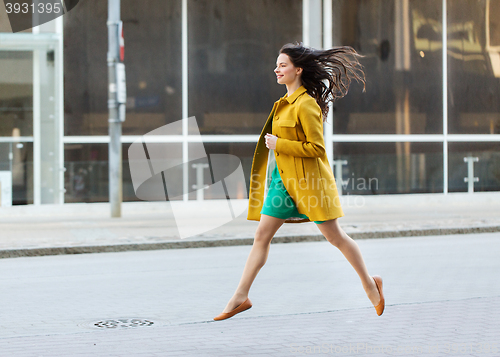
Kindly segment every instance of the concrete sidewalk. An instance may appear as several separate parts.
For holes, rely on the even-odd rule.
[[[207,228],[204,232],[181,240],[169,202],[127,202],[122,205],[122,218],[110,218],[109,203],[85,203],[58,205],[0,207],[0,258],[10,257],[121,251],[220,246],[252,244],[254,234],[259,222],[246,220],[246,211],[230,222],[214,229]],[[465,193],[362,196],[342,196],[342,204],[345,214],[339,221],[344,230],[354,239],[365,238],[381,238],[465,233],[500,232],[500,192],[482,192],[471,194]],[[312,241],[320,241],[325,239],[313,222],[304,223],[284,224],[273,239],[273,243]],[[196,218],[197,227],[209,227],[213,219],[228,203],[224,200],[212,200],[203,202],[191,201],[182,204],[180,209],[185,213],[195,212],[208,207],[211,214]],[[248,200],[239,200],[239,205],[248,206]]]

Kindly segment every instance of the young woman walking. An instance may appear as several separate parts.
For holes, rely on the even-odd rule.
[[[344,46],[321,51],[289,42],[280,49],[276,64],[275,73],[279,84],[286,85],[287,93],[275,103],[261,134],[254,154],[250,184],[248,219],[259,221],[252,246],[239,285],[223,311],[213,320],[224,320],[252,307],[248,294],[252,283],[267,259],[272,238],[283,223],[297,223],[314,221],[321,232],[331,244],[338,248],[357,272],[367,295],[379,316],[383,313],[385,305],[381,276],[370,276],[357,243],[348,236],[339,225],[337,218],[344,216],[341,206],[333,173],[327,158],[323,135],[323,125],[329,110],[328,103],[346,95],[352,78],[365,84],[363,69],[356,57],[361,57],[352,47]],[[274,150],[273,169],[266,196],[264,200],[269,151]]]

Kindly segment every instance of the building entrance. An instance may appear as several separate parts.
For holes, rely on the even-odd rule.
[[[30,33],[22,33],[14,34],[0,33],[0,206],[27,204],[63,203],[64,193],[64,172],[62,142],[63,125],[62,94],[61,67],[60,44],[61,38],[59,34],[45,33],[36,34]]]

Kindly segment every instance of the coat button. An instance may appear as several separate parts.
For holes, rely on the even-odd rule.
[[[279,153],[276,153],[277,156],[279,156]]]
[[[281,168],[280,172],[283,173],[283,170]]]

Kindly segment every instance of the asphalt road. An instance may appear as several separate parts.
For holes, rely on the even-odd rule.
[[[1,318],[0,323],[0,356],[274,356],[311,355],[499,356],[500,286],[497,282],[500,269],[500,233],[357,240],[370,273],[383,276],[386,310],[382,316],[377,316],[362,288],[358,276],[340,252],[327,242],[272,244],[268,260],[250,290],[252,308],[228,320],[214,322],[212,318],[222,311],[237,285],[251,246],[241,246],[14,258],[0,259]],[[151,326],[129,327],[132,318]],[[105,325],[116,322],[115,328],[95,327],[96,322]]]

